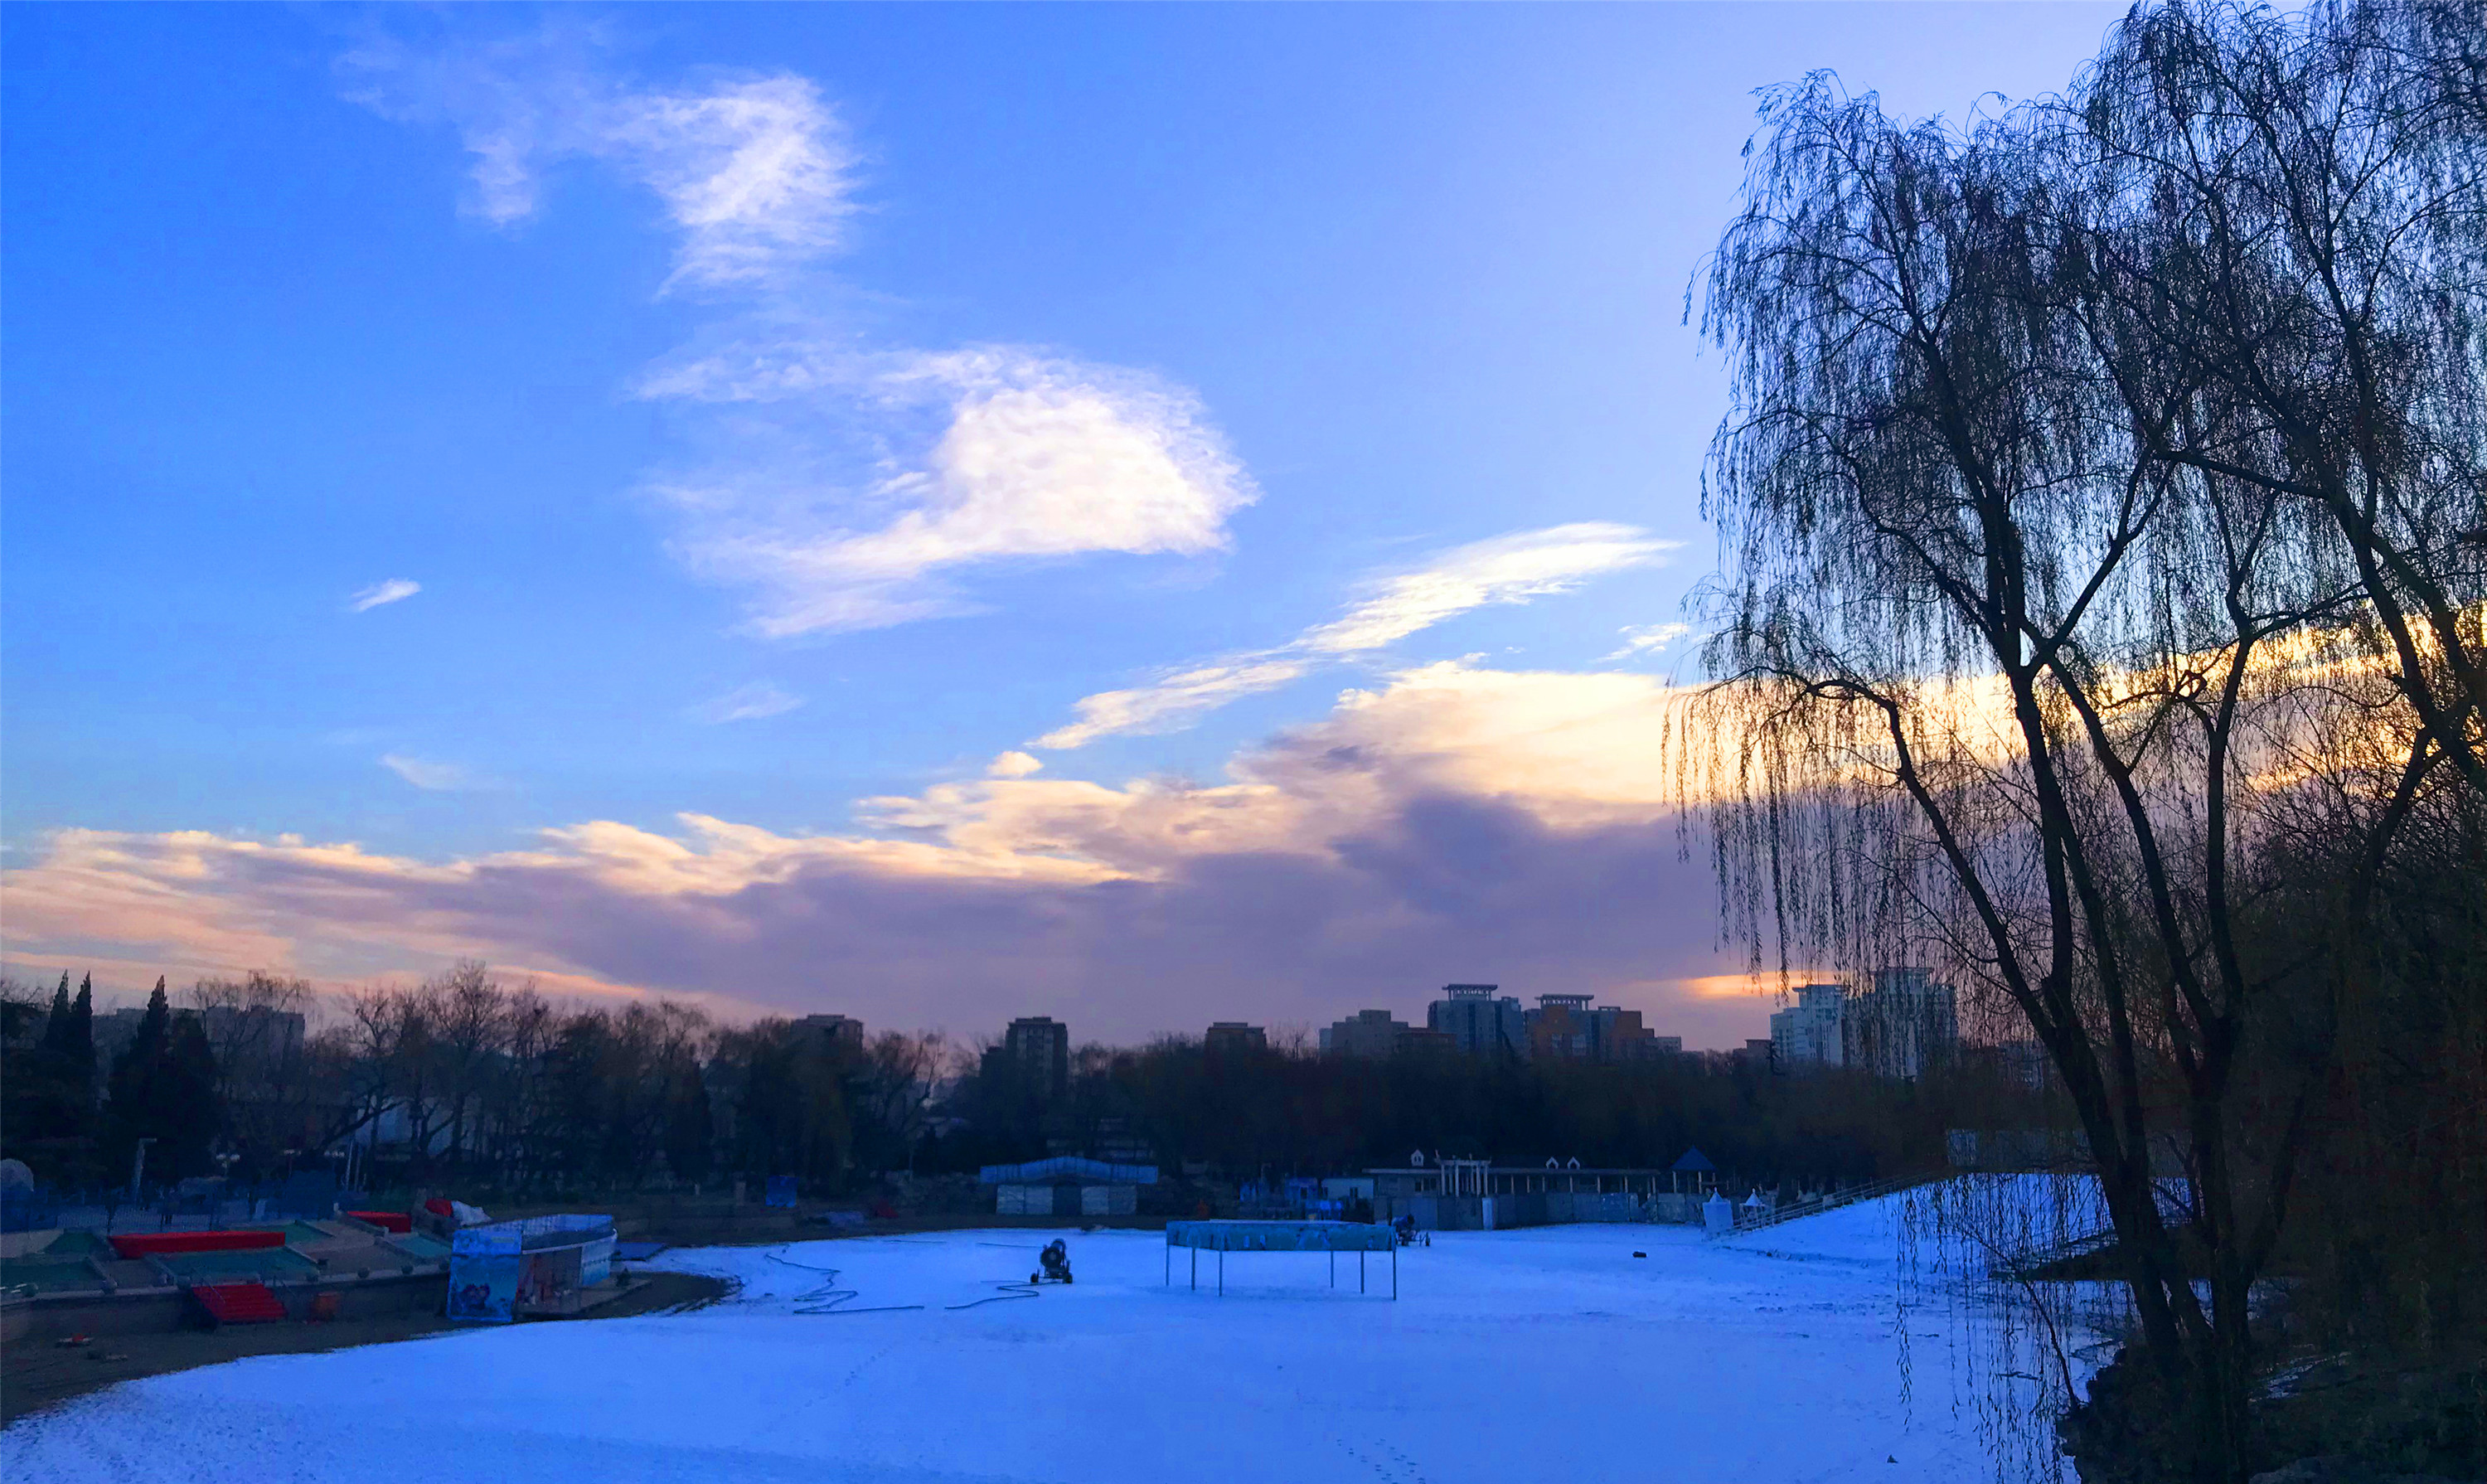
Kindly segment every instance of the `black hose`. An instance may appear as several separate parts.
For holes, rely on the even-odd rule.
[[[797,1306],[794,1312],[798,1315],[845,1316],[877,1312],[922,1310],[926,1305],[919,1304],[845,1307],[846,1302],[858,1296],[858,1291],[835,1286],[840,1270],[798,1263],[770,1252],[763,1255],[782,1265],[824,1275],[826,1281],[815,1288],[796,1296],[793,1301]]]
[[[1002,1292],[957,1305],[946,1305],[944,1310],[955,1311],[971,1308],[992,1302],[1017,1299],[1035,1299],[1040,1296],[1036,1281],[1002,1280],[994,1283]]]

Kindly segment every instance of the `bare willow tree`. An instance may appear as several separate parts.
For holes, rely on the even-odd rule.
[[[2307,522],[2306,542],[2357,578],[2363,636],[2397,681],[2407,706],[2475,789],[2487,791],[2487,653],[2478,602],[2487,590],[2487,6],[2469,4],[2322,6],[2302,25],[2230,10],[2173,7],[2138,15],[2057,111],[2058,166],[2079,178],[2092,220],[2082,224],[2102,331],[2117,346],[2119,369],[2142,399],[2190,382],[2186,420],[2142,424],[2157,457],[2277,499],[2281,519]]]
[[[2248,1455],[2251,1286],[2271,1257],[2333,1055],[2340,1004],[2361,982],[2354,945],[2395,834],[2435,790],[2479,771],[2479,134],[2452,89],[2477,12],[2320,10],[2303,18],[2173,8],[2131,16],[2071,95],[1954,129],[1898,124],[1824,76],[1770,94],[1749,157],[1744,206],[1711,263],[1703,328],[1730,350],[1734,397],[1706,482],[1726,570],[1710,602],[1707,797],[1727,909],[1756,953],[1802,966],[1935,961],[2045,1045],[2095,1162],[2146,1354],[2178,1405],[2195,1476],[2241,1479]],[[2291,988],[2309,966],[2261,950],[2250,930],[2279,890],[2278,855],[2310,793],[2341,803],[2363,847],[2340,892],[2315,1012]]]

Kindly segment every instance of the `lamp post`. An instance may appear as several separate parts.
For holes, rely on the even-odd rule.
[[[147,1146],[157,1140],[154,1136],[141,1136],[136,1139],[133,1157],[133,1169],[130,1187],[130,1198],[133,1204],[143,1201],[143,1174]]]

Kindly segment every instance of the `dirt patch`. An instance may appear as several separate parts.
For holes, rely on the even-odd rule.
[[[98,1336],[86,1346],[66,1348],[40,1338],[12,1343],[0,1359],[0,1426],[66,1400],[120,1383],[258,1356],[312,1353],[475,1332],[474,1326],[454,1324],[433,1313],[402,1313],[324,1322],[295,1322]],[[629,1289],[575,1319],[528,1322],[582,1322],[653,1313],[713,1303],[731,1291],[724,1281],[701,1275],[672,1273],[633,1274]]]

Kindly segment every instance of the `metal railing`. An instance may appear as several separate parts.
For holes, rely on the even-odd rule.
[[[1825,1194],[1819,1200],[1794,1203],[1747,1218],[1740,1207],[1736,1223],[1730,1230],[1708,1234],[1715,1239],[1755,1231],[1869,1200],[1876,1199],[1948,1177],[1943,1172],[1919,1172],[1891,1178]]]

